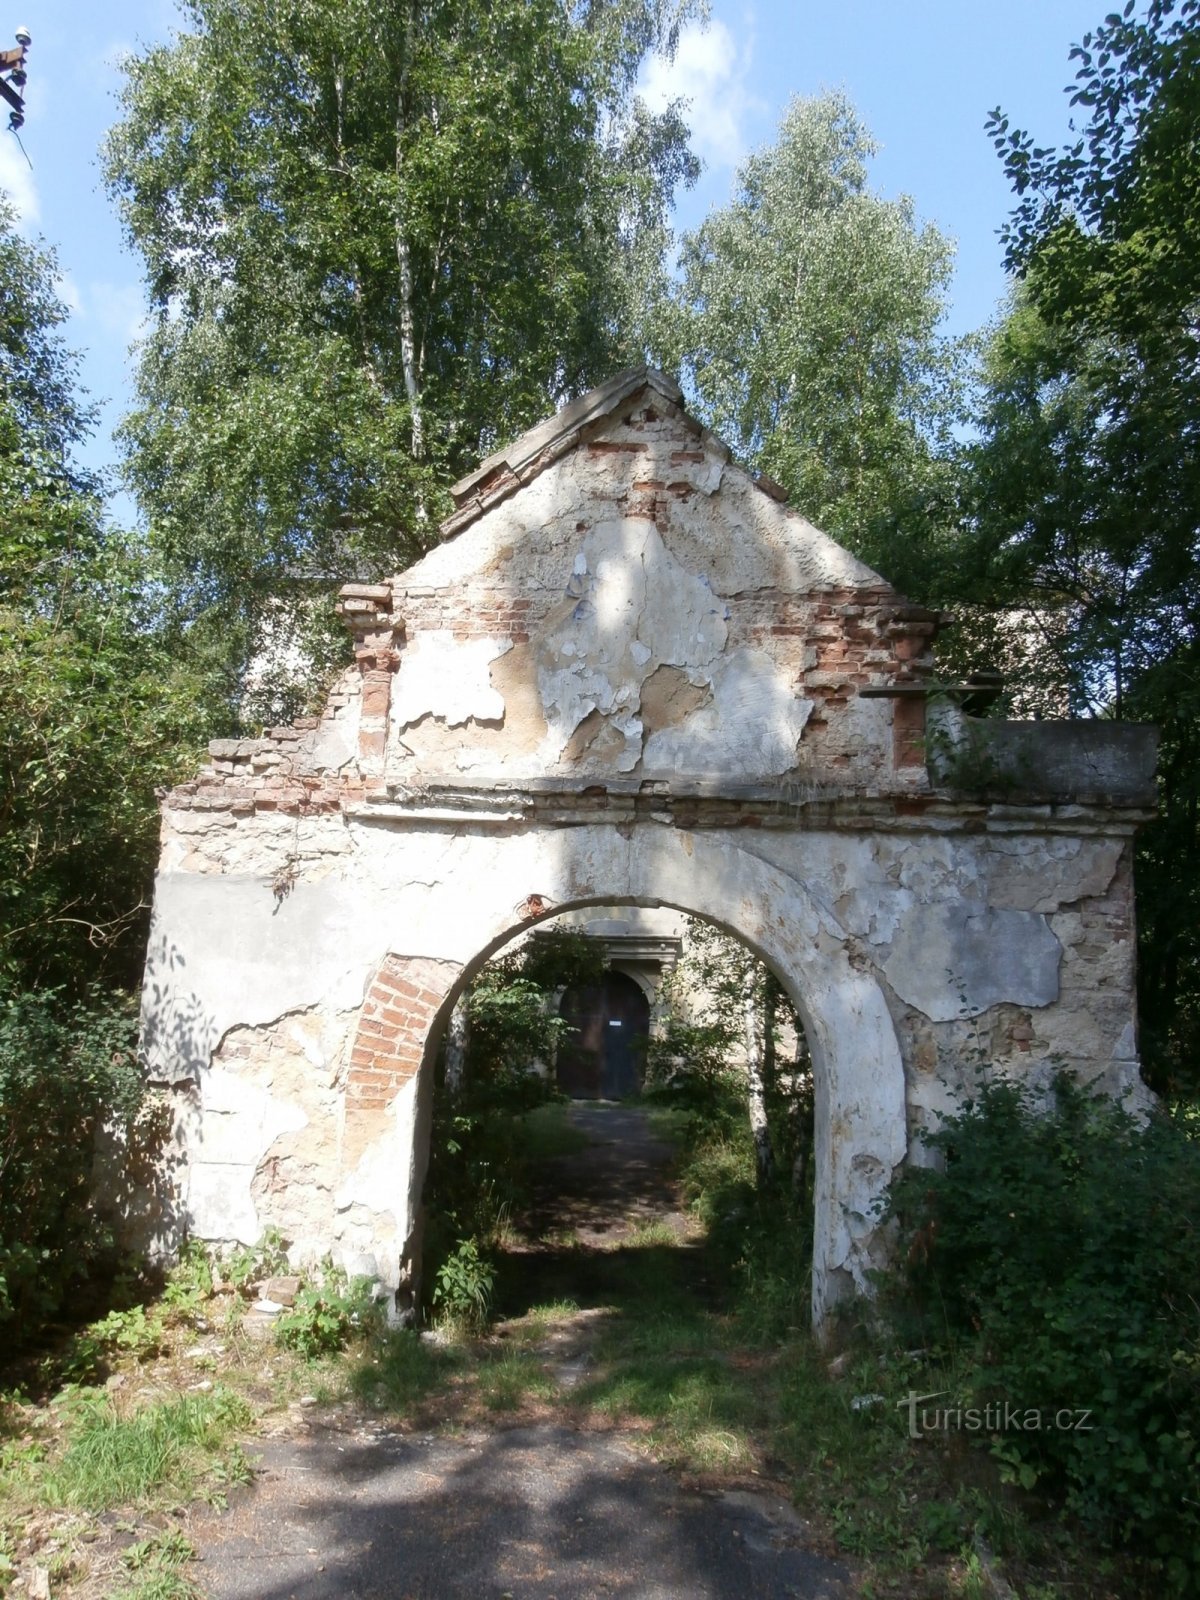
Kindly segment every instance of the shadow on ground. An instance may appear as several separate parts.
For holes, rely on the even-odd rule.
[[[672,1150],[637,1107],[572,1106],[571,1122],[589,1136],[589,1148],[545,1162],[517,1247],[502,1258],[496,1308],[509,1320],[566,1301],[553,1326],[508,1321],[477,1359],[482,1373],[512,1350],[547,1373],[552,1398],[516,1421],[481,1424],[479,1411],[453,1403],[454,1360],[418,1411],[427,1431],[403,1432],[363,1414],[309,1419],[310,1436],[267,1440],[257,1490],[200,1535],[205,1588],[214,1600],[589,1600],[610,1596],[641,1600],[839,1600],[854,1593],[847,1568],[813,1549],[814,1535],[783,1498],[738,1487],[697,1490],[636,1450],[615,1419],[702,1396],[706,1422],[720,1429],[727,1369],[711,1340],[713,1285],[671,1173]],[[626,1358],[618,1369],[605,1366],[605,1353],[615,1343]],[[410,1346],[433,1380],[435,1353]]]
[[[634,1455],[616,1438],[548,1424],[475,1433],[463,1439],[331,1436],[305,1444],[279,1440],[268,1444],[260,1488],[206,1555],[206,1586],[214,1600],[496,1600],[590,1600],[599,1595],[644,1600],[781,1600],[785,1597],[838,1600],[853,1593],[845,1567],[805,1549],[807,1529],[786,1502],[770,1496],[691,1492],[679,1486],[669,1473]]]

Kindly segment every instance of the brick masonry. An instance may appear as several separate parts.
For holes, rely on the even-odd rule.
[[[350,1054],[347,1076],[347,1116],[376,1112],[389,1106],[399,1091],[416,1076],[422,1064],[432,1022],[461,969],[453,964],[416,957],[386,956],[366,995]]]

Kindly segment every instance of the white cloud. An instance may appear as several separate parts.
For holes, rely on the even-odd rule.
[[[86,301],[87,313],[104,333],[128,346],[145,335],[148,323],[143,290],[139,283],[115,283],[103,281],[92,281],[87,284]]]
[[[746,86],[754,44],[749,38],[739,47],[728,27],[718,19],[707,25],[692,24],[681,32],[674,61],[652,58],[643,74],[640,90],[651,110],[660,111],[672,100],[681,99],[689,103],[685,115],[692,132],[694,149],[711,167],[732,169],[738,165],[748,149],[744,126],[747,117],[763,108]]]
[[[0,122],[0,191],[14,208],[22,230],[28,233],[39,223],[41,216],[40,204],[33,172],[15,137]]]
[[[84,310],[81,292],[75,280],[68,273],[60,273],[56,285],[57,293],[60,300],[74,316],[79,317],[84,316]]]

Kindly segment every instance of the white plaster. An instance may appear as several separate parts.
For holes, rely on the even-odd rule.
[[[450,630],[429,630],[418,634],[403,652],[392,695],[391,721],[399,731],[429,715],[454,728],[470,721],[499,721],[505,716],[504,698],[490,684],[489,665],[512,649],[512,641],[483,638],[456,640]]]
[[[1111,1053],[1111,1059],[1136,1064],[1137,1059],[1136,1036],[1136,1029],[1134,1023],[1131,1019],[1123,1029]]]
[[[994,1004],[1008,1002],[1038,1007],[1048,1006],[1058,998],[1061,946],[1042,915],[992,908],[974,901],[965,900],[911,906],[901,923],[882,970],[898,995],[934,1021],[948,1021],[980,1014]]]
[[[274,1140],[283,1133],[297,1131],[305,1126],[308,1119],[300,1106],[276,1098],[258,1084],[246,1081],[237,1074],[211,1065],[201,1076],[199,1088],[203,1120],[200,1132],[197,1155],[203,1163],[248,1163],[253,1170]]]
[[[379,1138],[366,1148],[351,1171],[347,1172],[336,1190],[334,1203],[337,1211],[346,1211],[355,1206],[360,1206],[373,1213],[395,1215],[403,1209],[416,1108],[417,1084],[414,1078],[400,1090],[390,1106],[387,1121]]]
[[[642,724],[637,715],[642,685],[659,664],[687,664],[695,670],[713,661],[728,639],[723,609],[703,577],[686,571],[667,552],[656,527],[643,519],[607,520],[590,529],[575,557],[566,595],[574,603],[567,615],[539,644],[538,683],[548,731],[541,762],[554,764],[580,723],[595,710],[605,714],[625,741],[617,762],[618,770],[633,770],[642,754]]]
[[[675,726],[651,734],[646,741],[642,767],[647,776],[702,772],[737,772],[747,779],[778,775],[796,767],[797,745],[814,705],[795,694],[787,675],[762,651],[745,647],[722,658],[711,676],[712,700]]]
[[[254,1166],[245,1164],[222,1164],[193,1161],[189,1179],[188,1202],[189,1229],[193,1236],[213,1241],[234,1241],[246,1245],[256,1244],[262,1233],[251,1195]]]
[[[344,1011],[361,1003],[364,977],[386,950],[350,885],[341,876],[297,885],[281,900],[277,900],[268,877],[168,873],[159,875],[143,993],[142,1047],[152,1078],[175,1081],[206,1067],[219,1039],[233,1026],[265,1024],[289,1011],[322,1004]]]
[[[354,759],[357,754],[361,704],[356,698],[353,707],[347,707],[341,716],[324,719],[315,734],[312,750],[312,758],[315,768],[337,771]]]

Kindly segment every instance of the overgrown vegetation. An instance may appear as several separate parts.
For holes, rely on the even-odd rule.
[[[94,1192],[95,1139],[103,1124],[119,1124],[127,1143],[133,1143],[143,1102],[142,1080],[134,1056],[135,1023],[129,1006],[95,993],[86,1000],[72,1001],[57,991],[16,992],[0,993],[0,1339],[12,1351],[75,1300],[95,1292],[95,1277],[114,1268],[114,1242],[109,1224],[98,1214]]]
[[[1051,1492],[1106,1542],[1146,1552],[1157,1561],[1173,1593],[1200,1589],[1200,1503],[1192,1490],[1200,1477],[1200,1308],[1195,1277],[1200,1225],[1200,1133],[1193,1118],[1158,1113],[1143,1128],[1127,1112],[1060,1075],[1048,1106],[1025,1085],[994,1080],[928,1141],[945,1167],[908,1171],[893,1193],[904,1293],[892,1299],[897,1315],[912,1341],[943,1350],[958,1371],[955,1392],[937,1402],[945,1409],[1003,1407],[1035,1424],[986,1430],[992,1454],[1023,1488]]]
[[[493,1253],[528,1196],[529,1165],[572,1138],[556,1108],[557,1095],[551,1071],[558,1042],[567,1026],[551,1002],[558,988],[597,977],[604,963],[593,942],[568,931],[543,932],[487,963],[465,996],[467,1039],[461,1060],[448,1076],[444,1052],[436,1082],[430,1165],[426,1188],[429,1210],[424,1259],[430,1308],[453,1324],[476,1330],[487,1322],[494,1283]]]
[[[189,1572],[196,1546],[183,1530],[197,1501],[218,1509],[254,1478],[247,1442],[264,1414],[278,1413],[304,1396],[307,1403],[347,1392],[344,1351],[378,1348],[384,1321],[371,1285],[325,1265],[302,1274],[293,1304],[273,1321],[260,1316],[256,1333],[246,1329],[252,1300],[285,1261],[277,1234],[221,1260],[194,1243],[159,1289],[129,1282],[130,1303],[59,1337],[51,1346],[10,1365],[0,1379],[0,1481],[0,1595],[12,1579],[40,1566],[51,1576],[54,1594],[72,1592],[76,1579],[124,1600],[196,1600],[202,1591]],[[120,1536],[137,1532],[132,1545]]]
[[[373,1285],[371,1279],[351,1278],[327,1261],[320,1275],[320,1281],[302,1281],[292,1305],[279,1318],[276,1324],[276,1337],[282,1346],[310,1360],[343,1350],[353,1338],[363,1336],[380,1326],[383,1320],[382,1309],[372,1293]]]

